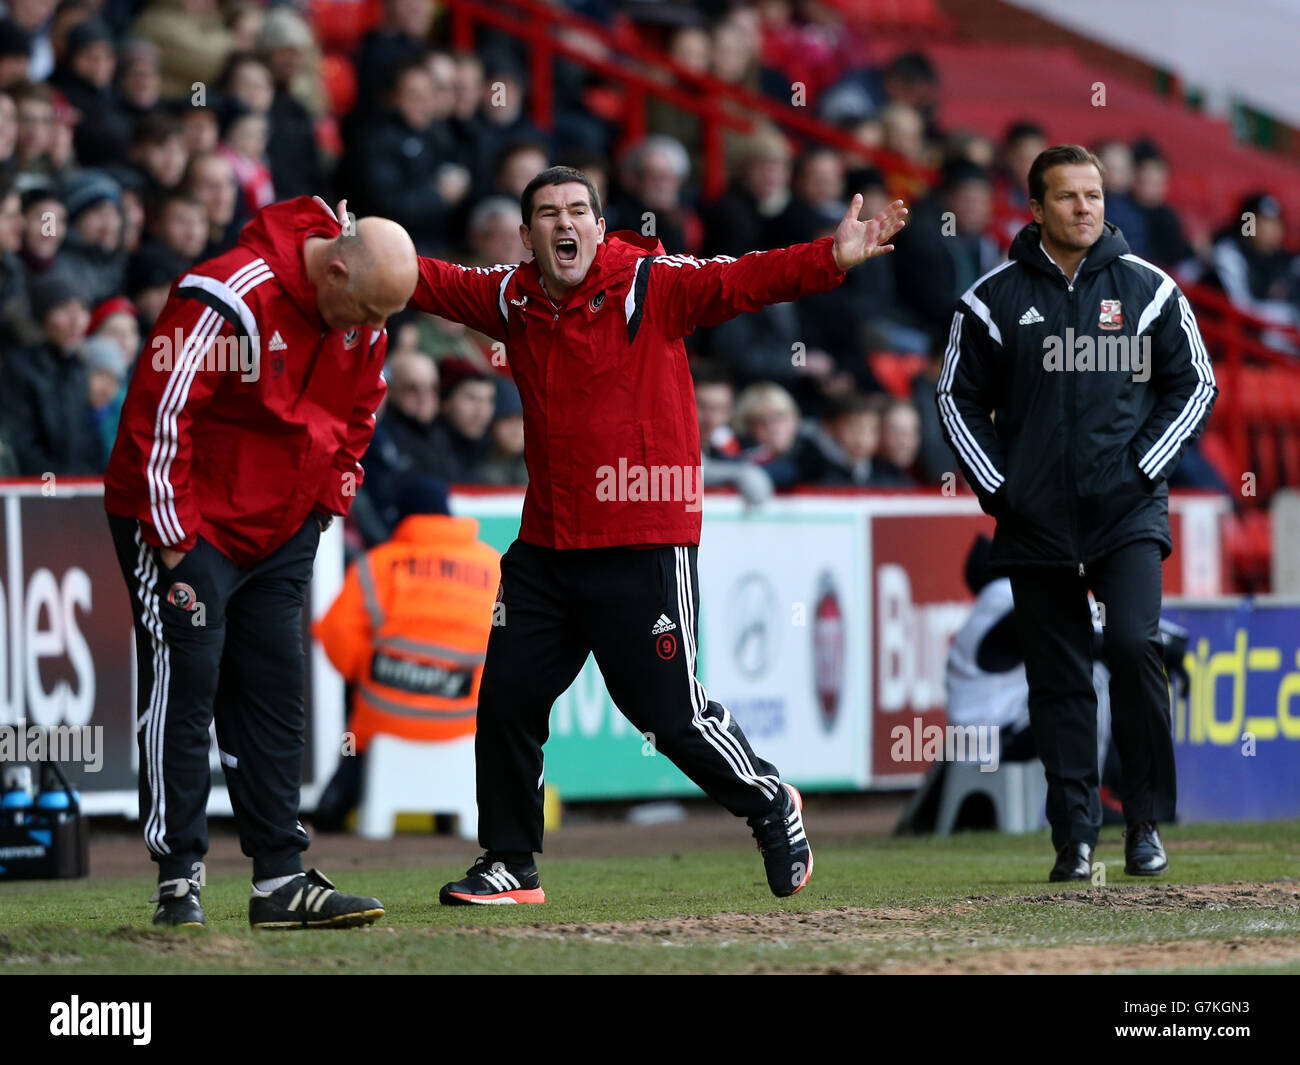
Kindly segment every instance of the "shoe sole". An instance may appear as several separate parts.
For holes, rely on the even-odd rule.
[[[1049,874],[1049,882],[1054,883],[1085,882],[1091,879],[1091,875],[1077,875],[1057,876]]]
[[[440,904],[445,905],[501,905],[524,904],[541,904],[546,902],[544,891],[540,887],[535,889],[523,889],[491,895],[473,895],[465,893],[449,892],[440,893]]]
[[[1160,876],[1168,870],[1168,862],[1165,865],[1157,869],[1151,870],[1147,870],[1125,867],[1124,873],[1129,876],[1150,877]]]
[[[813,853],[809,842],[808,865],[805,874],[799,885],[792,890],[788,895],[779,895],[776,897],[790,897],[802,890],[809,882],[813,872],[814,862]],[[796,809],[802,814],[803,807],[801,794],[792,784],[783,783],[791,795]],[[805,839],[806,837],[806,824],[805,826]]]
[[[334,929],[354,927],[371,924],[385,915],[386,909],[381,908],[340,915],[330,918],[308,921],[297,920],[293,921],[266,922],[250,923],[251,927],[256,930]]]

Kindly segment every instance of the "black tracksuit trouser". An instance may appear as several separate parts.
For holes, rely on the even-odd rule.
[[[253,859],[253,877],[258,880],[302,872],[301,854],[310,842],[298,819],[306,720],[303,611],[320,534],[316,519],[311,516],[290,540],[253,566],[242,568],[202,537],[172,571],[162,565],[160,552],[143,541],[137,521],[109,515],[110,528],[131,599],[137,662],[137,736],[140,756],[139,807],[144,837],[162,881],[191,875],[208,850],[206,807],[210,789],[210,728],[215,719],[218,748],[244,853]]]
[[[1047,815],[1056,849],[1073,840],[1095,845],[1101,823],[1097,753],[1097,705],[1092,680],[1093,630],[1087,596],[1089,588],[1104,611],[1102,629],[1106,660],[1111,672],[1110,688],[1113,743],[1122,767],[1121,797],[1127,825],[1147,821],[1168,822],[1175,816],[1176,782],[1169,695],[1158,630],[1161,595],[1161,546],[1151,539],[1129,543],[1088,567],[1084,576],[1071,569],[1019,567],[1010,570],[1017,628],[1023,650],[1029,687],[1029,713],[1037,754],[1044,764],[1048,786]]]
[[[698,612],[697,550],[696,546],[554,550],[516,540],[503,557],[500,601],[489,640],[478,703],[476,749],[480,844],[491,851],[520,854],[543,850],[543,753],[552,705],[577,676],[589,653],[593,653],[615,705],[642,734],[652,734],[656,751],[668,757],[701,789],[737,816],[765,815],[781,804],[778,769],[755,754],[729,710],[709,698],[695,674]]]

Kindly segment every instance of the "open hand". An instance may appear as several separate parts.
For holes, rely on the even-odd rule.
[[[908,210],[901,200],[894,201],[873,218],[863,223],[857,218],[863,202],[862,194],[855,194],[834,236],[833,251],[835,260],[842,270],[846,270],[868,259],[894,250],[892,243],[888,243],[897,232],[903,228]]]

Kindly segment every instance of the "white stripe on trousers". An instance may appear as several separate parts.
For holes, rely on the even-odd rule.
[[[186,400],[193,377],[206,350],[202,343],[218,333],[225,321],[215,310],[207,308],[173,364],[172,375],[160,400],[155,419],[154,442],[146,469],[151,498],[151,516],[161,538],[170,544],[186,538],[174,506],[174,493],[169,481],[170,467],[178,448],[176,418]],[[240,295],[274,275],[262,259],[257,259],[243,267],[225,282]],[[192,359],[194,366],[188,366],[187,361]]]
[[[145,730],[145,763],[141,770],[147,773],[151,798],[150,812],[145,820],[144,835],[146,844],[154,854],[167,854],[171,852],[165,841],[165,793],[163,781],[163,741],[170,676],[170,659],[159,613],[156,587],[157,571],[150,546],[144,541],[138,523],[135,533],[138,554],[134,574],[138,582],[136,595],[142,606],[142,617],[151,639],[154,666],[149,708],[144,721],[137,724],[137,733],[142,723]]]
[[[722,723],[705,715],[708,701],[704,687],[695,675],[696,643],[694,627],[694,602],[689,563],[689,548],[679,546],[674,548],[678,596],[678,611],[682,626],[684,660],[693,707],[692,724],[706,741],[718,751],[731,767],[739,779],[756,787],[767,797],[774,800],[778,793],[779,779],[769,775],[759,776],[739,740],[726,729],[731,714],[723,707],[724,717]]]

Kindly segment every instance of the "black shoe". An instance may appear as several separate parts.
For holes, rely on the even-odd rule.
[[[769,887],[776,897],[788,897],[798,892],[808,883],[813,871],[813,858],[802,820],[802,801],[800,793],[790,784],[782,784],[785,801],[780,809],[762,818],[747,819],[764,861]]]
[[[1093,849],[1092,845],[1081,841],[1070,841],[1058,851],[1055,864],[1049,875],[1049,882],[1073,881],[1086,881],[1091,879],[1091,868]]]
[[[197,881],[181,878],[161,882],[149,901],[159,903],[152,920],[154,925],[177,927],[203,927],[207,923],[200,899],[200,885]]]
[[[1125,833],[1125,874],[1135,876],[1157,876],[1168,870],[1168,860],[1155,822],[1147,821],[1128,826]]]
[[[259,892],[255,887],[249,905],[249,922],[254,929],[339,928],[370,924],[386,913],[382,904],[377,898],[353,896],[337,891],[329,880],[316,869],[296,875],[293,880],[270,892]]]
[[[468,870],[464,879],[446,884],[440,889],[439,902],[444,905],[538,904],[546,901],[535,862],[530,861],[526,864],[512,864],[491,859],[486,853]]]

